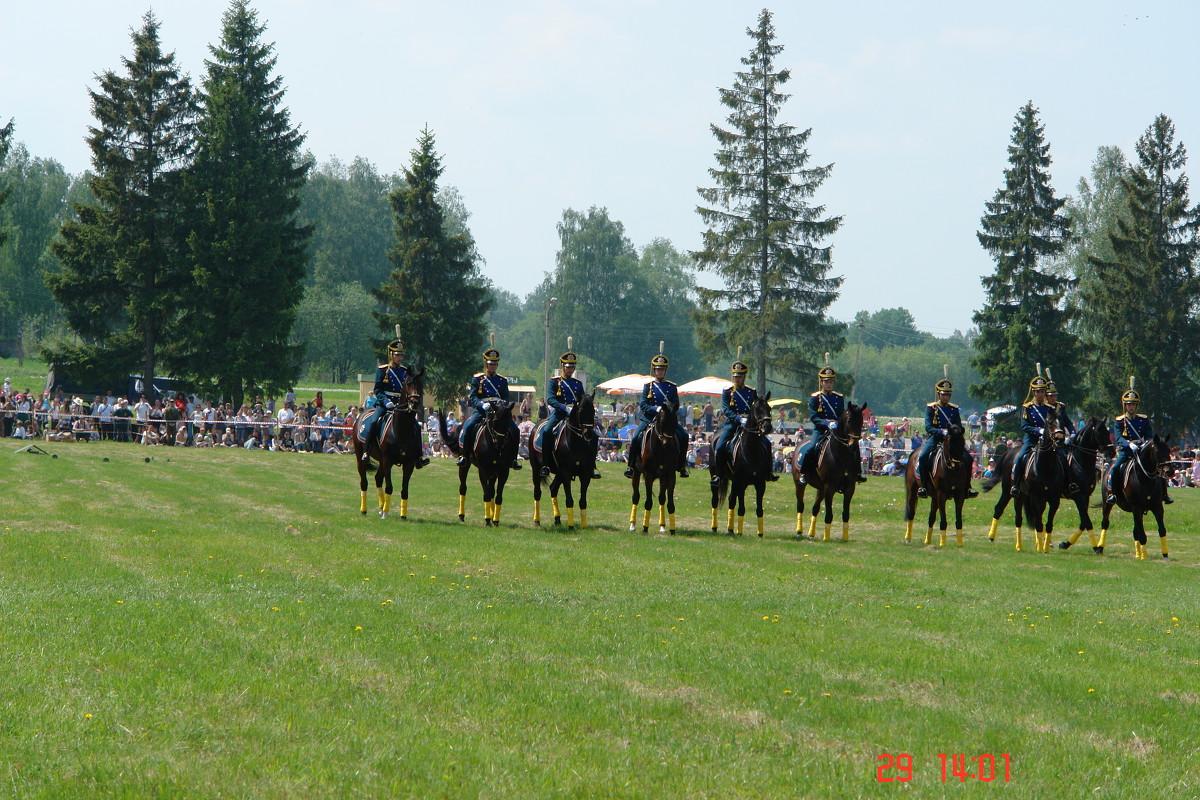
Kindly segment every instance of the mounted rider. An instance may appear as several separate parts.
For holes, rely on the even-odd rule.
[[[568,336],[568,350],[560,356],[560,375],[551,378],[546,388],[547,405],[551,408],[548,419],[540,428],[537,445],[543,456],[543,465],[540,472],[540,477],[550,477],[550,472],[547,454],[552,445],[555,430],[559,423],[566,423],[574,405],[587,393],[581,380],[574,377],[579,356],[573,351],[573,338]],[[594,469],[592,479],[601,479],[600,473]]]
[[[363,422],[364,446],[361,461],[368,461],[371,448],[377,441],[387,412],[391,411],[398,405],[407,405],[410,399],[405,396],[404,386],[412,370],[403,363],[405,352],[403,343],[400,336],[400,326],[396,325],[396,338],[386,346],[386,363],[378,365],[375,376],[375,383],[372,395],[367,404],[371,407],[368,418]],[[420,414],[416,414],[414,418],[415,435],[416,441],[420,442],[422,437]],[[418,470],[429,464],[429,459],[423,456],[415,463]]]
[[[711,485],[719,485],[721,478],[721,470],[729,464],[731,456],[729,451],[734,436],[746,423],[747,417],[754,402],[760,398],[756,389],[745,385],[745,381],[749,366],[740,359],[742,349],[739,345],[737,358],[731,366],[731,378],[734,386],[724,388],[722,393],[721,406],[724,421],[715,438],[712,450],[712,461],[710,467]],[[769,459],[771,455],[771,444],[769,438],[763,437],[763,444]],[[772,471],[767,477],[767,481],[777,481],[780,477]]]
[[[1077,433],[1077,429],[1070,417],[1065,404],[1058,401],[1058,391],[1048,366],[1046,372],[1047,376],[1046,399],[1047,404],[1056,410],[1056,417],[1060,429],[1065,436],[1064,443],[1069,444],[1073,442]],[[1070,476],[1072,474],[1069,468],[1066,449],[1062,447],[1059,451],[1059,456],[1064,475]],[[1075,494],[1080,488],[1076,482],[1070,482],[1067,491],[1071,495]]]
[[[484,422],[485,413],[490,410],[494,402],[509,401],[510,397],[507,377],[497,374],[498,364],[501,356],[495,345],[495,333],[490,335],[490,347],[482,353],[486,370],[473,376],[470,385],[467,401],[473,412],[460,428],[459,435],[459,444],[463,454],[456,462],[460,467],[467,463],[468,454],[472,451],[479,426]],[[508,434],[513,442],[518,442],[520,434],[515,420],[510,419]],[[520,470],[522,466],[518,457],[510,467],[515,470]]]
[[[1022,405],[1022,420],[1023,444],[1014,462],[1011,475],[1012,479],[1011,495],[1015,497],[1018,493],[1018,478],[1031,450],[1035,447],[1045,433],[1051,417],[1057,409],[1047,403],[1047,389],[1050,382],[1041,375],[1041,364],[1037,363],[1037,375],[1030,380],[1028,392],[1032,395],[1030,399]]]
[[[662,353],[664,343],[660,341],[660,352],[651,359],[652,372],[654,380],[644,385],[639,406],[641,413],[641,421],[629,445],[628,458],[628,467],[624,473],[625,477],[633,479],[637,460],[640,456],[640,449],[642,438],[646,430],[662,410],[663,404],[671,403],[678,410],[679,402],[677,385],[665,378],[670,360]],[[688,435],[675,417],[675,435],[680,461],[678,469],[679,476],[685,478],[690,477],[687,469]]]
[[[807,484],[807,473],[815,468],[813,460],[827,441],[832,432],[837,430],[838,422],[844,411],[845,400],[843,395],[833,389],[837,373],[828,363],[828,352],[825,366],[818,370],[819,390],[811,395],[809,400],[810,418],[814,426],[814,436],[800,448],[798,467],[800,474],[798,482],[801,486]],[[866,482],[866,477],[859,472],[856,476],[857,482]]]
[[[1154,436],[1151,424],[1147,416],[1137,412],[1140,401],[1140,394],[1133,388],[1135,379],[1131,376],[1129,389],[1122,394],[1123,413],[1114,420],[1112,430],[1117,450],[1117,454],[1109,472],[1106,488],[1106,502],[1113,505],[1117,500],[1113,488],[1114,480],[1123,474],[1124,468],[1128,461],[1141,448],[1152,444]],[[1163,481],[1163,503],[1168,504],[1175,502],[1167,494],[1167,483]]]
[[[959,407],[950,402],[954,386],[947,376],[935,384],[936,400],[927,404],[925,422],[926,438],[917,457],[916,476],[918,483],[917,496],[928,497],[931,493],[930,477],[932,470],[932,457],[937,444],[945,442],[953,428],[963,429]],[[973,457],[968,448],[963,450],[968,476],[973,474]],[[978,492],[971,489],[968,479],[967,498],[978,497]]]

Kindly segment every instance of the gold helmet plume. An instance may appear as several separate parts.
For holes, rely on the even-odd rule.
[[[737,356],[731,367],[732,374],[735,376],[740,375],[745,376],[748,372],[749,366],[741,360],[743,348],[739,345],[737,348]]]
[[[500,359],[500,353],[495,346],[495,332],[489,332],[489,339],[490,347],[482,353],[485,362],[499,363]]]

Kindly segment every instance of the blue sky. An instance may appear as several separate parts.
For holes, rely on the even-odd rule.
[[[460,188],[490,278],[522,296],[553,266],[558,244],[555,226],[564,208],[606,207],[639,247],[660,236],[684,250],[698,246],[702,227],[694,210],[716,147],[708,126],[725,119],[716,89],[731,86],[762,4],[741,2],[423,2],[262,0],[253,4],[275,44],[288,105],[317,159],[366,157],[385,173],[402,169],[422,127],[433,130],[446,165],[445,182]],[[1072,193],[1101,145],[1117,145],[1132,157],[1134,142],[1160,112],[1174,119],[1179,141],[1200,148],[1200,108],[1194,103],[1200,6],[1192,3],[1020,2],[1002,4],[922,3],[777,4],[771,7],[782,52],[778,64],[793,71],[784,120],[812,131],[809,148],[814,163],[834,163],[834,172],[814,200],[846,220],[834,238],[834,273],[846,278],[832,315],[849,321],[858,310],[908,307],[920,327],[942,336],[966,327],[984,296],[978,279],[993,267],[974,237],[985,204],[1001,184],[1013,117],[1028,99],[1039,108],[1051,148],[1053,185],[1060,196]],[[74,173],[87,168],[86,128],[93,122],[85,89],[132,51],[128,36],[149,6],[144,3],[55,1],[8,6],[0,33],[0,120],[16,119],[16,137],[36,155],[56,158]],[[208,46],[217,40],[224,2],[158,0],[163,43],[198,82]]]

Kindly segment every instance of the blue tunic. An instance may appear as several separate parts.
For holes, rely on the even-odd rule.
[[[403,399],[404,385],[409,373],[409,368],[403,365],[395,367],[388,364],[381,364],[377,368],[373,393],[378,403],[385,406],[387,401],[398,402]]]

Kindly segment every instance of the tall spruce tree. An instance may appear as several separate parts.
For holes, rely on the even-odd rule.
[[[132,32],[133,58],[123,58],[124,76],[110,70],[99,76],[99,91],[89,91],[97,126],[88,130],[94,172],[87,181],[95,202],[73,205],[78,219],[65,222],[52,248],[63,269],[46,277],[47,284],[62,307],[68,323],[83,342],[50,347],[44,355],[55,363],[71,363],[78,374],[98,380],[115,379],[140,361],[146,386],[150,386],[187,282],[183,254],[186,233],[181,174],[190,162],[194,141],[195,102],[189,80],[176,67],[174,53],[166,54],[161,49],[158,20],[148,11],[139,30]]]
[[[392,338],[394,326],[400,324],[409,362],[427,369],[429,384],[440,406],[460,396],[480,357],[485,340],[484,318],[490,307],[488,288],[473,258],[474,245],[470,232],[448,233],[446,214],[437,199],[437,182],[443,171],[432,131],[423,129],[402,182],[389,196],[395,220],[395,245],[388,255],[394,269],[385,283],[372,292],[386,310],[373,313],[384,336],[373,343],[381,353],[385,342]]]
[[[194,283],[178,323],[179,346],[171,355],[177,371],[238,404],[246,393],[256,390],[280,391],[296,380],[303,346],[289,341],[297,307],[303,296],[307,247],[312,231],[297,220],[308,165],[300,150],[304,136],[292,123],[283,99],[282,78],[272,75],[275,67],[274,46],[260,40],[265,28],[245,0],[233,0],[223,17],[220,44],[211,47],[203,88],[196,157],[187,179],[195,215],[188,243]]]
[[[1051,270],[1051,261],[1063,251],[1070,231],[1069,219],[1060,211],[1066,200],[1055,198],[1047,171],[1051,161],[1036,109],[1030,100],[1016,115],[1003,186],[987,204],[977,239],[996,261],[996,272],[981,279],[986,292],[985,306],[972,317],[979,328],[972,364],[982,377],[979,383],[970,385],[970,393],[980,400],[1014,402],[1023,399],[1037,362],[1051,366],[1059,389],[1069,396],[1077,381],[1074,340],[1067,332],[1068,313],[1061,302],[1070,279]]]
[[[716,153],[717,167],[708,171],[717,186],[697,190],[707,205],[696,208],[706,226],[702,249],[693,253],[699,267],[716,272],[724,280],[724,289],[698,288],[697,338],[702,352],[711,360],[729,355],[738,344],[747,348],[761,390],[766,388],[768,369],[790,376],[816,367],[816,353],[841,349],[845,326],[824,316],[837,294],[843,278],[827,276],[831,265],[831,248],[819,244],[839,229],[843,217],[827,217],[825,206],[811,205],[811,199],[832,170],[832,165],[810,167],[807,145],[812,129],[800,131],[778,119],[789,96],[778,89],[790,79],[790,71],[775,69],[775,58],[784,48],[775,43],[771,12],[762,10],[757,27],[746,31],[754,43],[731,89],[720,89],[720,100],[730,111],[726,127],[710,126],[721,148]]]
[[[1129,207],[1110,235],[1112,258],[1090,257],[1096,279],[1088,284],[1083,300],[1085,318],[1105,333],[1094,344],[1100,352],[1097,361],[1107,385],[1109,408],[1117,407],[1129,375],[1135,376],[1142,399],[1141,412],[1153,415],[1158,429],[1180,432],[1200,419],[1200,386],[1197,382],[1200,347],[1200,285],[1195,264],[1200,251],[1200,206],[1189,205],[1185,145],[1175,142],[1175,125],[1166,115],[1159,115],[1136,144],[1137,162],[1121,182]]]
[[[13,122],[10,118],[8,123],[0,128],[0,170],[4,169],[11,146],[13,127]],[[3,207],[11,191],[11,187],[0,183],[0,209]],[[9,231],[7,226],[0,224],[0,247],[5,243],[9,235]]]

